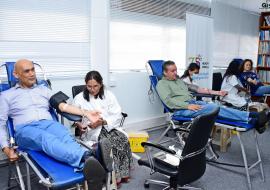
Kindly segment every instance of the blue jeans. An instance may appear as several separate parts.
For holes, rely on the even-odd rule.
[[[200,110],[194,111],[186,109],[183,109],[175,111],[174,115],[178,116],[187,117],[195,117],[199,115],[208,113],[219,106],[220,105],[218,105],[214,103],[207,103],[203,101],[198,101],[193,100],[189,101],[189,104],[194,104],[201,105],[202,107]],[[221,106],[220,106],[220,110],[218,116],[218,118],[222,119],[226,119],[231,120],[245,122],[247,123],[249,120],[249,112],[236,110],[236,109],[229,108]]]
[[[264,96],[262,95],[266,94],[270,94],[270,86],[261,86],[256,90],[255,94],[260,95]]]
[[[81,162],[82,157],[86,150],[86,149],[81,147],[75,140],[71,135],[69,130],[66,127],[55,121],[49,120],[40,120],[26,125],[22,125],[16,126],[16,132],[15,137],[18,144],[20,148],[33,150],[40,151],[44,151],[48,155],[52,157],[57,160],[64,162],[76,168],[81,169],[84,163]]]

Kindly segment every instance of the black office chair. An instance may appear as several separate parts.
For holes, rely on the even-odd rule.
[[[72,94],[73,98],[78,94],[82,92],[86,87],[86,85],[75,85],[77,86],[73,86],[72,89]],[[125,118],[129,115],[126,113],[122,112],[121,115],[122,113],[122,118],[120,123],[120,127],[124,125],[123,124],[125,120]],[[80,132],[78,128],[75,128],[75,136],[80,136]]]
[[[211,131],[214,124],[219,111],[219,107],[208,114],[198,116],[192,121],[191,128],[181,155],[179,165],[175,166],[166,162],[159,156],[154,156],[149,152],[153,147],[163,151],[170,154],[176,155],[176,152],[161,145],[148,142],[141,143],[146,149],[147,158],[143,158],[138,160],[138,164],[144,166],[151,168],[151,173],[158,172],[165,175],[170,177],[169,183],[166,182],[148,179],[146,180],[144,185],[146,188],[149,187],[150,183],[165,186],[164,190],[167,189],[181,189],[181,187],[184,189],[192,188],[188,184],[200,178],[204,174],[206,167],[206,153],[207,143],[210,136]]]

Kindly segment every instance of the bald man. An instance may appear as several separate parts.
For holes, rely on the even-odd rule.
[[[6,130],[6,124],[8,117],[12,118],[16,132],[15,135],[16,141],[20,148],[42,151],[55,159],[66,163],[79,169],[83,169],[86,180],[88,180],[89,189],[97,190],[102,189],[102,184],[105,177],[105,171],[100,162],[94,158],[95,152],[81,147],[70,134],[67,128],[59,123],[53,120],[49,111],[50,102],[57,109],[60,111],[82,116],[85,116],[93,123],[97,122],[100,118],[99,112],[82,110],[76,107],[69,105],[55,97],[47,87],[43,85],[37,85],[35,69],[31,60],[21,59],[16,62],[13,75],[20,81],[15,86],[0,94],[0,103],[1,107],[0,114],[0,144],[3,151],[11,161],[15,161],[18,157],[14,150],[9,146],[8,137]],[[105,165],[106,170],[110,167],[110,160],[104,157],[109,156],[108,147],[110,146],[106,140],[100,143],[102,162],[109,161]]]

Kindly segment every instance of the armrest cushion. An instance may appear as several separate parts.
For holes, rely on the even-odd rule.
[[[59,108],[59,104],[62,103],[66,103],[66,100],[70,99],[69,98],[68,96],[61,91],[57,92],[56,94],[52,95],[49,101],[50,105],[55,109],[58,111],[56,112],[61,112]]]
[[[82,119],[82,117],[78,115],[75,115],[64,112],[58,112],[60,115],[71,121],[75,121],[73,122],[77,121],[81,121]]]
[[[216,97],[219,95],[208,94],[196,93],[192,93],[193,96],[198,97],[209,97],[214,98],[212,97]]]

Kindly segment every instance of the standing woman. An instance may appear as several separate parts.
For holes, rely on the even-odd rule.
[[[252,95],[256,94],[259,95],[270,94],[270,86],[264,86],[264,85],[260,80],[255,72],[253,72],[253,64],[252,60],[248,59],[245,59],[241,65],[240,68],[240,73],[241,73],[239,78],[241,82],[245,88],[249,88]]]
[[[200,66],[196,63],[190,63],[190,64],[187,69],[186,69],[184,73],[180,78],[181,79],[186,83],[189,84],[193,84],[193,80],[192,78],[194,74],[198,74],[200,69]]]
[[[102,77],[99,72],[95,71],[91,71],[86,74],[85,79],[86,87],[83,92],[75,96],[73,103],[74,105],[86,110],[96,110],[101,112],[102,118],[97,123],[88,124],[88,128],[84,128],[84,125],[80,124],[76,125],[80,128],[81,132],[84,132],[87,140],[96,141],[96,142],[101,139],[106,138],[111,142],[113,155],[114,165],[114,169],[116,173],[117,184],[120,188],[120,182],[129,182],[130,173],[130,169],[133,165],[132,155],[129,142],[127,137],[125,133],[119,128],[120,122],[122,118],[121,112],[121,108],[116,98],[113,93],[106,89],[104,86]]]

